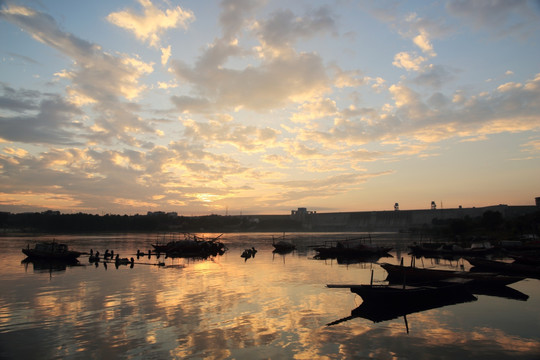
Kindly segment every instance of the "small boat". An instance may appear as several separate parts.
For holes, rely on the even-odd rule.
[[[514,263],[517,264],[540,266],[540,255],[538,254],[531,254],[523,255],[513,254],[509,254],[508,256],[514,259]]]
[[[536,277],[540,276],[540,266],[537,265],[525,264],[514,261],[515,262],[507,262],[484,259],[472,258],[466,258],[467,261],[476,268],[486,270],[507,274],[513,274],[526,276],[530,275]]]
[[[156,253],[164,253],[170,257],[204,257],[221,255],[226,251],[226,247],[222,242],[216,241],[222,235],[209,240],[202,239],[195,235],[185,234],[185,240],[179,240],[171,241],[165,244],[152,244]]]
[[[40,242],[35,244],[34,248],[30,248],[30,245],[22,249],[22,252],[30,258],[50,259],[61,260],[76,260],[81,254],[81,252],[69,250],[67,245],[59,243],[53,241],[51,242]]]
[[[279,241],[275,243],[273,243],[273,247],[274,246],[276,252],[281,252],[292,251],[296,249],[296,245],[292,244],[294,243],[283,241]]]
[[[414,244],[408,247],[411,249],[411,254],[418,256],[435,257],[442,257],[455,256],[459,257],[464,256],[482,256],[493,252],[497,249],[490,243],[486,241],[484,242],[478,242],[472,243],[470,247],[463,247],[458,244],[450,244],[430,243]]]
[[[388,272],[386,280],[390,282],[403,282],[404,278],[406,283],[423,283],[433,281],[438,281],[453,278],[461,278],[473,280],[475,284],[496,285],[494,284],[506,285],[520,281],[525,277],[517,276],[501,275],[496,273],[490,272],[453,271],[449,270],[418,268],[410,266],[396,265],[385,263],[379,265]]]
[[[296,246],[293,242],[285,241],[285,232],[282,237],[282,240],[276,242],[276,241],[273,235],[272,236],[272,244],[274,248],[273,253],[283,254],[283,255],[291,252],[295,250],[296,250]]]
[[[469,280],[453,278],[442,281],[431,282],[420,285],[408,285],[404,284],[390,285],[350,285],[330,284],[326,286],[329,288],[348,288],[352,292],[360,296],[366,302],[372,302],[381,304],[392,305],[413,304],[419,301],[429,299],[435,299],[455,294],[460,291],[466,291],[465,286]]]

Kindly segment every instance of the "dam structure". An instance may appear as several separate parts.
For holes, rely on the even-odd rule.
[[[306,231],[363,231],[367,232],[378,231],[407,231],[414,228],[418,229],[427,226],[431,226],[434,220],[446,220],[482,217],[486,211],[499,212],[505,218],[515,217],[531,213],[540,210],[540,205],[522,206],[497,205],[484,207],[436,209],[433,202],[431,209],[415,210],[400,210],[396,202],[394,210],[380,211],[338,212],[320,213],[313,211],[308,211],[306,207],[291,211],[291,219],[299,222]]]

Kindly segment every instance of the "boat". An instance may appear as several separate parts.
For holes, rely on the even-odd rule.
[[[537,253],[533,253],[525,255],[513,254],[509,254],[508,256],[514,259],[514,263],[519,264],[538,266],[540,266],[540,255]]]
[[[388,272],[386,280],[390,282],[399,283],[404,281],[407,283],[424,283],[432,281],[438,281],[453,278],[460,278],[473,280],[475,284],[494,285],[508,285],[523,280],[525,277],[517,276],[503,275],[491,272],[456,271],[435,269],[419,268],[411,266],[396,265],[387,263],[383,263],[379,265]]]
[[[478,242],[472,243],[470,247],[462,247],[461,245],[453,243],[449,244],[431,243],[414,244],[409,246],[411,253],[416,256],[435,257],[442,257],[455,256],[459,257],[464,256],[483,256],[494,252],[497,249],[490,243],[486,241],[482,242]]]
[[[330,284],[327,285],[328,288],[348,288],[352,292],[360,296],[366,302],[373,302],[390,306],[404,304],[413,304],[419,301],[429,299],[435,299],[454,294],[461,291],[465,291],[465,285],[469,280],[453,278],[443,280],[430,282],[419,285],[398,284],[394,285],[352,285]]]
[[[272,244],[274,247],[276,252],[285,251],[292,251],[296,249],[296,245],[292,244],[294,243],[283,241],[279,241],[277,242],[273,242],[273,244]]]
[[[513,262],[506,262],[493,260],[473,258],[466,258],[467,261],[477,269],[493,271],[498,273],[509,274],[513,274],[525,276],[531,276],[536,277],[540,276],[540,266],[536,265],[520,263],[515,261]]]
[[[151,244],[157,254],[164,253],[169,257],[204,257],[222,255],[226,250],[225,245],[221,242],[217,241],[222,234],[212,239],[208,240],[203,239],[195,235],[185,234],[184,240],[178,240],[170,241],[165,244]]]
[[[347,258],[364,257],[370,255],[391,256],[387,253],[392,250],[392,247],[380,246],[365,243],[367,239],[371,240],[368,236],[368,238],[361,237],[363,238],[358,238],[346,240],[324,242],[326,243],[322,246],[318,246],[313,249],[317,252],[316,258],[322,259],[339,258]]]
[[[34,248],[30,248],[30,246],[28,243],[27,248],[22,248],[22,252],[30,258],[48,259],[61,260],[76,260],[81,254],[81,252],[70,250],[66,244],[63,244],[53,241],[51,242],[40,242],[35,244]]]

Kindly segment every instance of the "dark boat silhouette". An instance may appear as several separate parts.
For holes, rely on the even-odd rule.
[[[391,320],[414,313],[416,313],[443,307],[453,305],[469,302],[476,301],[477,297],[466,291],[457,291],[453,293],[449,293],[439,296],[416,297],[414,301],[405,301],[401,302],[397,299],[390,304],[384,301],[383,302],[371,299],[365,301],[359,306],[351,311],[351,315],[326,324],[330,326],[334,325],[357,318],[362,318],[370,320],[376,323]]]
[[[55,240],[50,242],[40,242],[35,244],[34,248],[30,248],[30,245],[27,245],[27,248],[23,248],[22,252],[30,258],[39,259],[64,260],[76,260],[81,254],[81,252],[70,250],[66,244],[57,243]]]
[[[517,276],[501,275],[496,273],[490,272],[453,271],[449,270],[418,268],[411,266],[396,265],[385,263],[379,265],[386,270],[388,274],[386,280],[393,283],[403,283],[404,279],[406,283],[423,283],[431,281],[438,281],[453,278],[461,278],[471,280],[477,284],[496,285],[506,285],[520,281],[525,278],[521,276]]]

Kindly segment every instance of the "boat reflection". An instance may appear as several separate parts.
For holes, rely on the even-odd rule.
[[[69,267],[78,266],[82,266],[77,259],[67,259],[63,260],[57,259],[42,259],[27,257],[20,262],[25,266],[25,270],[28,270],[29,265],[32,265],[34,273],[56,272],[60,272],[64,271]]]
[[[422,298],[418,297],[414,302],[394,302],[390,305],[384,302],[372,300],[365,301],[359,306],[351,311],[351,315],[326,324],[330,326],[334,325],[357,318],[362,318],[370,320],[376,323],[391,320],[414,313],[422,312],[429,310],[468,302],[477,301],[477,297],[468,292],[458,291],[453,294],[447,294],[444,296]]]

